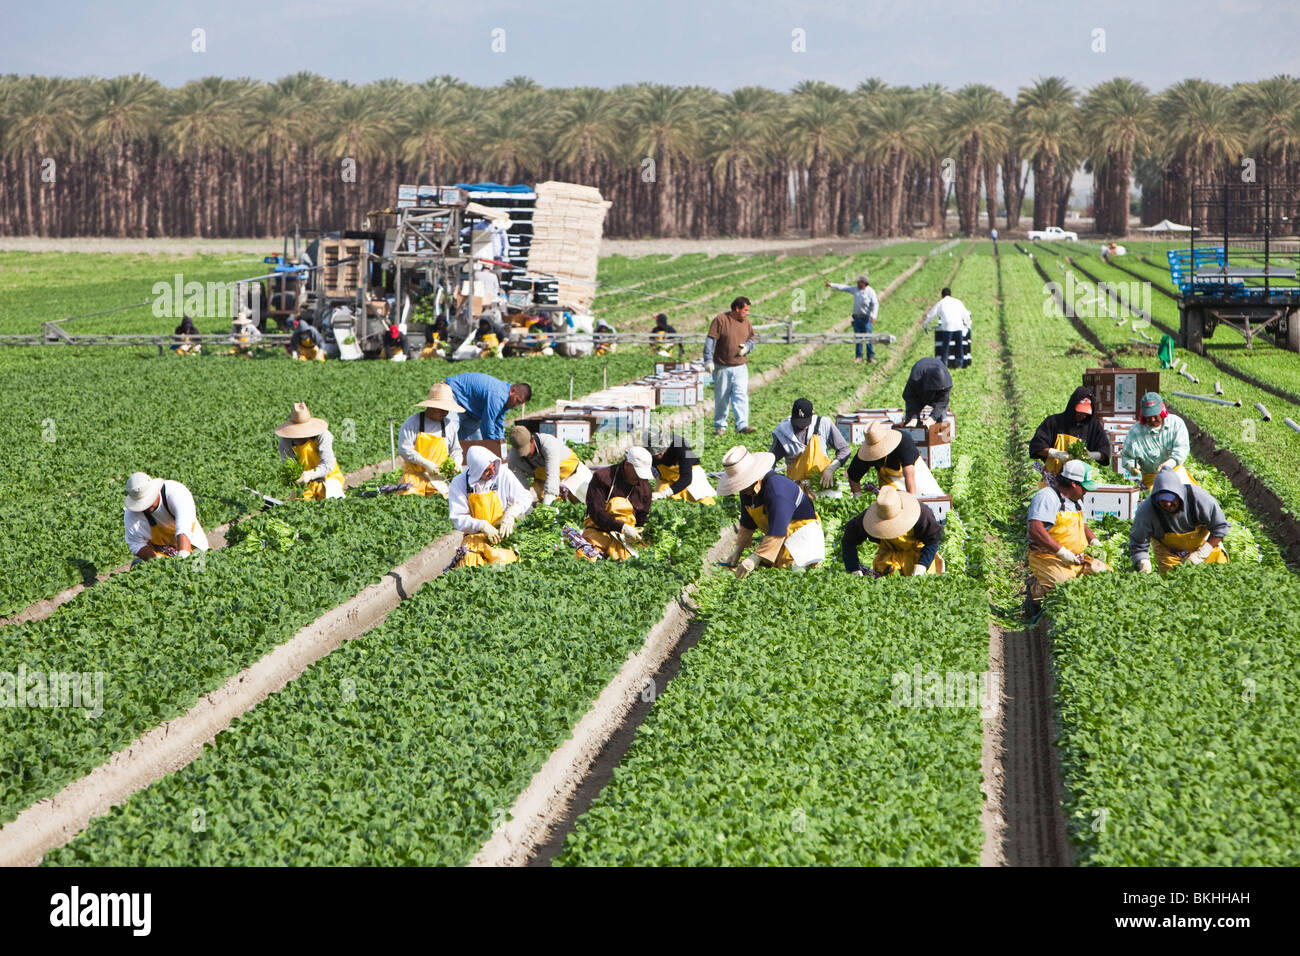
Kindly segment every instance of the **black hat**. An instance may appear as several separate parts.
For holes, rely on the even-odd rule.
[[[796,430],[800,430],[807,427],[813,416],[813,406],[810,400],[803,398],[799,398],[793,405],[791,415],[791,425]]]

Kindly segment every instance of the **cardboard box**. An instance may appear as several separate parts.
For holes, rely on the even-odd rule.
[[[584,405],[562,401],[556,404],[565,412],[564,418],[587,418],[593,421],[593,435],[638,433],[648,426],[650,407],[645,405],[630,406]]]
[[[1131,520],[1139,503],[1140,491],[1132,485],[1098,485],[1095,490],[1085,491],[1082,503],[1086,521],[1099,520],[1106,515],[1112,515],[1124,520]]]
[[[594,431],[594,423],[592,419],[586,418],[551,418],[536,421],[536,431],[557,437],[566,442],[586,444],[591,443]],[[534,422],[523,423],[533,430]]]
[[[943,522],[952,509],[952,497],[949,495],[940,495],[938,496],[919,496],[918,501],[931,509],[938,521]]]
[[[939,469],[952,467],[952,446],[949,442],[932,445],[918,445],[918,451],[932,471]]]
[[[1082,383],[1094,391],[1094,412],[1105,416],[1119,414],[1137,415],[1141,395],[1151,391],[1159,391],[1159,372],[1145,369],[1097,368],[1085,370]]]

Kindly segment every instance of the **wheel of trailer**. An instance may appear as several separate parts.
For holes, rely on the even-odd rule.
[[[1204,355],[1204,344],[1203,340],[1204,322],[1203,310],[1196,307],[1180,307],[1180,338],[1182,347],[1200,355]]]

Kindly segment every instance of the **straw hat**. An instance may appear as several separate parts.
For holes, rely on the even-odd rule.
[[[864,443],[857,452],[857,458],[866,462],[877,461],[886,457],[899,446],[903,434],[884,422],[878,421],[872,423],[867,430]]]
[[[163,485],[163,478],[151,478],[147,473],[137,472],[130,475],[126,482],[126,495],[124,503],[125,510],[133,512],[141,512],[151,507],[157,499]]]
[[[440,382],[431,387],[428,399],[424,401],[416,403],[416,407],[420,407],[445,410],[449,412],[464,413],[465,409],[456,402],[451,387],[444,382]]]
[[[719,495],[731,495],[748,488],[763,478],[775,465],[775,456],[768,452],[752,452],[744,446],[734,446],[725,453],[723,460],[724,475],[719,480],[717,488]]]
[[[327,422],[322,419],[312,417],[306,404],[301,402],[295,402],[290,418],[275,429],[275,434],[280,437],[292,439],[317,437],[327,429]]]
[[[880,490],[875,503],[864,513],[862,524],[867,533],[874,538],[885,540],[896,538],[910,530],[915,524],[920,515],[921,503],[910,493],[900,491],[892,485],[887,485]]]

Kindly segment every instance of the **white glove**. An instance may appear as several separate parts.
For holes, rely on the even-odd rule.
[[[1049,449],[1048,452],[1049,457],[1062,463],[1068,462],[1071,459],[1069,453],[1063,450],[1057,449]]]
[[[544,494],[542,500],[542,506],[551,506],[556,499],[556,496],[549,494]]]
[[[752,556],[743,560],[734,572],[735,576],[738,580],[742,580],[752,573],[756,566],[756,561]]]
[[[1173,458],[1165,460],[1159,467],[1157,471],[1169,470],[1173,470],[1178,466]]]
[[[912,576],[925,575],[928,570],[926,566],[919,564],[915,564],[912,571]]]
[[[513,533],[516,519],[514,513],[508,512],[502,518],[499,531],[501,540],[507,538]]]
[[[715,364],[711,361],[705,363],[705,370],[711,374],[715,371]]]
[[[1082,564],[1080,557],[1069,549],[1062,546],[1057,552],[1057,557],[1065,563],[1077,565]]]
[[[835,483],[835,468],[833,463],[822,470],[820,478],[821,487],[825,489],[831,488]]]
[[[309,472],[304,472],[297,480],[296,484],[305,485],[313,480]]]
[[[1198,564],[1203,563],[1213,550],[1207,541],[1188,556],[1187,561],[1191,564]]]
[[[856,576],[860,577],[865,576],[865,572],[861,569],[859,569],[849,573],[852,576]]]
[[[738,355],[743,356],[750,354],[753,350],[754,344],[752,340],[744,342],[738,349]]]
[[[1148,574],[1152,573],[1152,563],[1148,557],[1145,557],[1140,560],[1138,567],[1138,571],[1144,574]]]
[[[664,490],[652,492],[652,500],[661,500],[670,497],[672,493],[670,489],[666,489]]]
[[[621,533],[625,541],[636,543],[641,543],[643,540],[643,532],[634,526],[625,524],[622,527]]]
[[[489,522],[481,520],[480,524],[482,533],[489,543],[496,544],[500,542],[501,538],[501,532],[493,525]]]
[[[1103,453],[1099,451],[1089,452],[1089,458],[1094,461],[1100,461],[1102,457]]]
[[[190,550],[178,550],[176,553],[176,557],[183,558],[188,558],[192,555]]]

